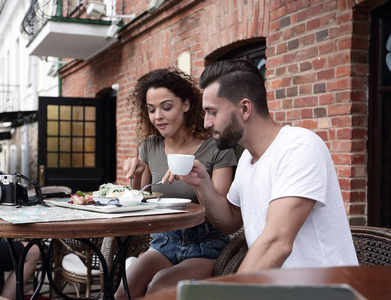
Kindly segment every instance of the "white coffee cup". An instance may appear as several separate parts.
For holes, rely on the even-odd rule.
[[[194,163],[194,159],[195,159],[194,155],[176,154],[168,154],[167,156],[168,162],[168,166],[172,174],[179,175],[188,175],[192,169]]]

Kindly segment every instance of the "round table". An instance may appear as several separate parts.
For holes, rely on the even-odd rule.
[[[73,221],[66,221],[25,224],[14,224],[0,220],[0,232],[3,237],[12,238],[41,238],[87,238],[96,237],[119,236],[135,235],[162,232],[187,228],[198,225],[204,221],[205,217],[205,211],[203,207],[198,204],[190,203],[184,207],[185,213],[179,213],[156,215],[137,216],[102,219],[93,219]]]
[[[290,286],[311,286],[343,284],[348,284],[363,296],[369,300],[386,299],[390,299],[391,291],[391,267],[379,266],[352,266],[350,267],[309,268],[297,269],[279,269],[267,270],[254,273],[217,277],[205,281],[210,282],[219,282],[241,284],[260,284]],[[175,300],[177,293],[176,288],[169,288],[142,298],[144,300]]]
[[[187,228],[195,226],[205,221],[205,210],[201,205],[190,203],[183,208],[186,212],[166,214],[161,214],[101,219],[94,219],[71,221],[48,222],[27,224],[13,224],[0,219],[0,231],[10,244],[13,238],[22,238],[33,239],[33,242],[43,239],[51,239],[70,238],[81,239],[88,244],[88,238],[129,236],[129,239],[124,242],[123,246],[127,248],[130,242],[130,236],[136,235],[163,232]],[[104,299],[114,299],[112,291],[113,283],[107,283],[106,280],[108,274],[105,274],[105,285],[108,284],[104,294]],[[20,261],[16,269],[17,274],[23,273],[23,268],[25,257],[29,248],[29,244],[25,250]],[[23,299],[23,285],[21,280],[17,281],[18,292],[17,299]],[[50,255],[45,255],[43,259],[47,265],[50,263]],[[53,284],[49,266],[47,273],[50,283]],[[48,250],[49,254],[52,252],[52,241]],[[118,253],[125,253],[127,249],[120,249]],[[105,269],[103,273],[109,273]],[[92,249],[96,252],[99,249]],[[42,250],[43,245],[39,245]],[[126,260],[124,255],[123,260]],[[112,270],[115,270],[113,265]]]

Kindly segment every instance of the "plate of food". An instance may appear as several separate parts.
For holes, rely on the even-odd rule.
[[[79,191],[75,194],[74,194],[69,198],[65,198],[48,200],[44,200],[47,204],[62,207],[89,211],[103,213],[113,213],[130,212],[153,209],[157,207],[157,204],[147,203],[141,203],[141,199],[136,202],[131,201],[135,199],[123,199],[122,204],[118,198],[98,197],[94,197],[90,195],[87,195]],[[130,200],[127,202],[125,201]]]
[[[146,200],[147,203],[152,204],[157,204],[158,206],[158,208],[181,208],[185,206],[187,204],[191,202],[191,199],[177,198],[162,198],[158,199],[150,199]]]
[[[128,186],[116,185],[111,183],[107,183],[100,186],[98,191],[94,191],[92,194],[93,197],[99,197],[116,198],[123,195],[126,191],[139,191],[135,189],[132,189]],[[142,191],[144,192],[141,192],[143,196],[143,200],[148,199],[159,197],[163,195],[162,193],[154,192],[153,193],[146,191]]]

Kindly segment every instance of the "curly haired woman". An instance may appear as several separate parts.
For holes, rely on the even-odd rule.
[[[167,155],[172,153],[191,154],[207,168],[216,189],[223,195],[227,195],[233,176],[233,168],[237,163],[235,155],[232,149],[222,151],[217,149],[215,140],[210,136],[210,132],[203,127],[204,119],[204,113],[202,107],[202,96],[193,78],[174,68],[154,70],[141,77],[129,99],[129,103],[133,109],[131,113],[137,113],[138,119],[136,131],[140,146],[138,158],[128,158],[123,165],[128,178],[132,178],[132,187],[137,189],[149,183],[155,183],[161,180],[168,170]],[[186,279],[199,279],[206,278],[211,276],[217,258],[229,239],[207,221],[199,225],[191,228],[169,232],[153,234],[149,250],[139,257],[127,271],[127,280],[130,292],[132,298],[136,298],[165,287],[175,285],[178,281]],[[152,192],[161,192],[166,197],[190,198],[194,203],[198,203],[197,195],[192,187],[181,181],[176,181],[171,184],[160,185],[153,188]],[[125,293],[122,284],[116,294],[116,299],[125,299]]]

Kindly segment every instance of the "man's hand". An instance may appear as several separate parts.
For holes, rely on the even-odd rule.
[[[199,187],[203,182],[207,181],[211,181],[209,175],[206,170],[205,166],[199,161],[195,159],[193,167],[191,171],[188,175],[180,175],[182,176],[172,174],[169,169],[166,173],[162,180],[163,183],[167,181],[168,181],[170,185],[174,180],[181,180],[188,184],[193,186],[195,187]]]

